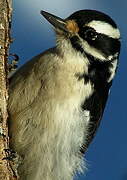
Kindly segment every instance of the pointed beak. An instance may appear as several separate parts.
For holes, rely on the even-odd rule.
[[[68,32],[68,29],[67,29],[65,20],[62,19],[56,16],[45,11],[41,10],[40,12],[42,16],[43,15],[56,29],[57,29],[67,32]]]

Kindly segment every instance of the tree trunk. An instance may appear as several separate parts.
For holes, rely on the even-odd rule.
[[[5,149],[9,149],[9,142],[8,133],[7,120],[8,116],[7,109],[8,91],[7,93],[8,86],[7,82],[7,64],[8,52],[10,41],[10,26],[11,22],[12,6],[12,0],[0,0],[0,180],[13,180],[15,179],[10,165],[8,160],[7,159],[7,154],[5,150]]]

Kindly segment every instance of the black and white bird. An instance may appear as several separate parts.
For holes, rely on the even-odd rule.
[[[10,118],[9,123],[10,145],[12,149],[18,153],[21,158],[21,162],[18,167],[18,172],[20,176],[20,180],[72,180],[76,172],[82,172],[86,164],[83,160],[83,156],[89,144],[93,138],[102,118],[105,106],[111,85],[116,72],[120,50],[120,33],[114,21],[106,14],[93,10],[81,10],[74,13],[66,19],[62,19],[42,10],[41,13],[54,27],[56,34],[56,46],[38,55],[21,67],[10,79],[9,101],[8,106]]]

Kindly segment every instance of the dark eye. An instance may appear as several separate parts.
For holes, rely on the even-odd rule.
[[[96,31],[92,28],[86,27],[84,27],[81,32],[80,35],[83,39],[90,40],[94,41],[95,40],[97,39],[98,35]]]
[[[97,34],[93,29],[89,29],[84,32],[85,38],[91,40],[95,40],[97,38]]]

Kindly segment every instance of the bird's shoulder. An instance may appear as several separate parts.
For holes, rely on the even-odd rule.
[[[54,47],[38,55],[29,61],[21,67],[10,77],[9,82],[9,101],[8,106],[10,110],[11,108],[11,112],[18,112],[22,110],[22,108],[25,108],[31,104],[37,96],[40,91],[41,88],[42,90],[42,80],[46,78],[46,72],[49,67],[47,66],[51,66],[51,61],[53,61],[53,57],[58,53],[56,48]]]

